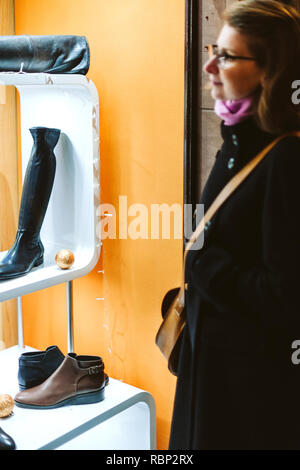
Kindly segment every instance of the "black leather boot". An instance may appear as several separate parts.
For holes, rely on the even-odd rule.
[[[22,353],[19,358],[18,381],[20,390],[22,390],[39,385],[45,381],[62,363],[65,357],[64,355],[57,346],[53,345],[46,348],[46,351],[35,351]]]
[[[0,280],[6,280],[21,276],[28,273],[31,269],[42,264],[43,260],[44,248],[40,239],[40,232],[50,197],[53,185],[56,167],[56,159],[53,150],[58,141],[60,133],[60,129],[52,129],[44,127],[35,127],[30,129],[34,142],[31,154],[26,171],[23,185],[20,208],[18,230],[16,236],[15,242],[6,255],[0,262]]]
[[[0,430],[0,450],[14,450],[16,449],[16,445],[13,439],[6,433],[4,431],[1,427]]]

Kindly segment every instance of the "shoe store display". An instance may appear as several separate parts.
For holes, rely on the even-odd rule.
[[[50,377],[41,384],[32,388],[21,391],[15,397],[15,403],[18,407],[37,409],[48,409],[55,408],[67,405],[74,405],[94,403],[103,401],[107,375],[104,372],[104,364],[100,356],[78,355],[74,353],[69,353],[62,363]]]
[[[41,384],[61,365],[65,357],[64,355],[56,345],[46,347],[46,351],[40,351],[26,352],[20,355],[19,359],[18,380],[20,390],[31,388]]]
[[[38,450],[77,447],[76,437],[83,436],[77,446],[98,447],[98,424],[110,420],[110,409],[113,416],[122,412],[123,401],[130,408],[134,390],[109,377],[102,358],[87,349],[87,354],[73,353],[73,334],[78,326],[80,333],[88,335],[81,344],[91,344],[90,334],[98,329],[98,319],[93,325],[93,319],[87,320],[88,305],[76,305],[76,312],[83,316],[73,324],[73,304],[77,299],[77,292],[73,293],[72,281],[90,272],[100,256],[96,214],[99,203],[99,104],[97,87],[90,81],[83,79],[89,65],[89,48],[85,36],[31,36],[0,37],[0,47],[12,46],[15,56],[8,54],[4,67],[10,75],[4,76],[4,83],[17,87],[20,97],[20,132],[8,136],[17,143],[18,161],[8,168],[15,177],[21,172],[21,190],[16,214],[14,187],[4,180],[6,211],[13,211],[15,226],[12,240],[7,238],[4,213],[3,220],[3,248],[0,258],[0,293],[2,301],[16,299],[17,324],[11,325],[5,318],[5,336],[0,338],[0,367],[2,376],[0,395],[0,450]],[[39,306],[45,301],[35,298],[22,302],[25,295],[64,284],[67,288],[67,348],[53,344],[51,339],[41,346],[35,343],[46,339],[59,337],[65,334],[64,321],[59,311],[65,309],[64,300],[59,296],[47,299],[46,311]],[[10,345],[6,340],[12,326],[12,334],[18,333],[18,344]],[[47,48],[60,53],[59,58],[45,54]],[[109,441],[114,439],[107,430],[111,425],[109,421],[105,430]],[[105,448],[102,435],[99,446]],[[54,61],[56,70],[48,68]],[[44,316],[36,322],[36,314]],[[86,322],[86,331],[82,326],[81,321]],[[64,74],[75,74],[71,78]],[[22,306],[26,312],[22,317]],[[87,438],[88,444],[82,443]]]
[[[4,432],[4,431],[0,426],[0,450],[14,450],[16,449],[16,445],[14,440],[13,440],[11,436]]]

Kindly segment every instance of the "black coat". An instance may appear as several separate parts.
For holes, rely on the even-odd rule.
[[[204,248],[190,252],[187,258],[186,277],[188,288],[186,295],[187,322],[182,343],[169,449],[252,449],[300,449],[300,366],[291,359],[297,352],[292,342],[300,339],[300,243],[299,236],[300,138],[292,136],[278,143],[218,211],[205,233]],[[201,198],[205,211],[228,181],[250,160],[275,137],[259,129],[254,119],[250,117],[234,126],[220,126],[224,141],[206,184]]]

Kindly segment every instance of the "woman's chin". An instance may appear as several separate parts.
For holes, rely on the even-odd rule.
[[[214,86],[211,92],[211,95],[214,100],[225,100],[223,91],[215,87]]]

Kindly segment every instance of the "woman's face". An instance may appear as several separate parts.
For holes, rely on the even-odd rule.
[[[239,60],[227,61],[225,68],[220,68],[217,63],[216,56],[212,56],[205,64],[203,70],[209,74],[209,78],[212,89],[211,94],[214,99],[227,100],[237,100],[251,95],[258,88],[263,84],[263,73],[254,60]],[[248,48],[245,36],[239,33],[236,29],[225,23],[218,37],[217,44],[219,53],[225,52],[231,55],[235,56],[252,57]]]

